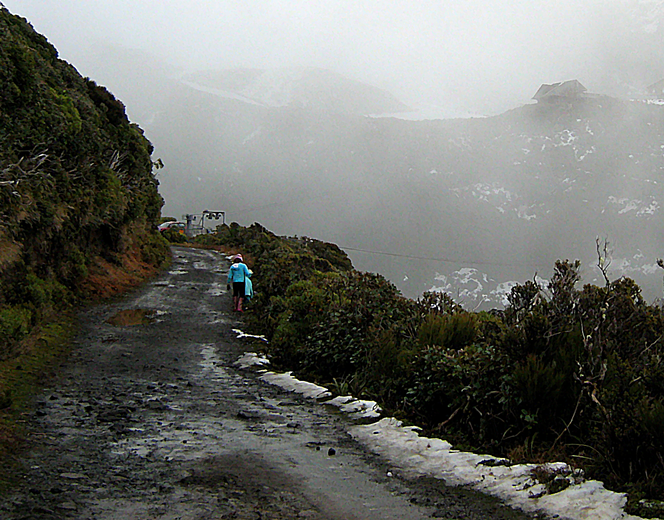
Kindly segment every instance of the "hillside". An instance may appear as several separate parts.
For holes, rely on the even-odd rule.
[[[662,254],[656,238],[662,231],[659,216],[663,189],[658,179],[664,166],[664,105],[597,95],[575,105],[525,105],[495,117],[430,121],[409,121],[293,106],[270,107],[181,85],[171,91],[171,98],[151,120],[149,130],[168,166],[162,178],[168,213],[177,214],[215,208],[226,210],[228,219],[242,223],[267,222],[279,233],[309,236],[338,243],[349,251],[357,268],[383,273],[410,297],[436,286],[459,296],[469,307],[502,305],[511,285],[538,276],[549,277],[552,264],[559,258],[581,259],[583,281],[596,282],[602,278],[597,269],[596,238],[608,239],[612,253],[611,275],[635,277],[649,300],[661,296],[661,277],[655,262]]]
[[[532,90],[513,109],[493,117],[416,121],[417,113],[395,113],[392,95],[320,69],[233,69],[183,73],[129,51],[108,50],[104,59],[123,58],[124,68],[113,76],[119,90],[132,97],[131,110],[142,122],[167,166],[160,174],[161,192],[166,200],[165,213],[175,216],[215,209],[226,211],[227,220],[247,225],[258,220],[280,234],[309,236],[337,243],[347,250],[357,268],[384,274],[407,296],[415,297],[434,287],[458,295],[468,308],[503,306],[510,286],[536,276],[550,278],[553,262],[559,258],[581,259],[583,282],[601,283],[602,277],[597,268],[596,237],[609,240],[612,258],[610,275],[635,277],[649,302],[662,296],[662,278],[655,261],[662,256],[658,243],[661,185],[658,181],[663,162],[662,101],[644,98],[643,88],[659,78],[660,49],[651,11],[643,6],[625,21],[624,42],[636,40],[652,51],[646,72],[627,59],[614,61],[602,71],[588,70],[592,82],[579,78],[593,93],[583,104],[540,106],[530,99],[542,82],[571,78],[533,77]],[[157,94],[142,98],[134,85],[152,86]],[[462,101],[450,98],[450,108]]]
[[[319,110],[361,115],[372,113],[379,114],[408,111],[408,107],[387,92],[329,71],[310,67],[266,70],[252,69],[240,69],[192,73],[182,77],[182,82],[195,90],[266,107],[276,108],[280,107],[303,108],[315,111]]]
[[[105,88],[80,75],[71,65],[59,59],[56,49],[25,20],[0,7],[0,409],[11,406],[16,395],[12,394],[11,360],[39,354],[34,366],[19,379],[23,384],[40,377],[39,364],[47,363],[53,353],[49,349],[51,339],[57,343],[60,332],[53,332],[53,323],[63,323],[63,311],[80,298],[113,293],[134,283],[166,259],[167,247],[154,230],[163,201],[158,191],[158,183],[153,174],[152,146],[139,127],[128,120],[123,104]]]
[[[664,332],[664,314],[661,307],[644,302],[637,284],[626,278],[580,288],[579,262],[556,261],[551,282],[517,284],[510,289],[506,309],[475,312],[464,310],[451,294],[427,293],[417,301],[403,297],[383,276],[355,270],[339,246],[310,239],[276,236],[257,223],[247,228],[232,224],[195,238],[199,243],[229,251],[242,251],[253,271],[254,295],[246,306],[244,317],[259,348],[276,368],[293,371],[298,378],[322,384],[341,396],[350,395],[378,402],[383,410],[422,428],[426,436],[442,437],[458,449],[507,458],[498,464],[514,476],[514,462],[568,462],[534,469],[529,483],[517,488],[528,491],[528,502],[544,496],[580,513],[579,518],[589,517],[585,506],[570,505],[586,492],[598,500],[601,485],[591,484],[586,478],[601,480],[609,490],[629,492],[630,509],[648,517],[661,516],[662,433],[664,429],[664,404],[661,381],[663,365],[660,341]],[[484,489],[496,489],[492,473]],[[608,513],[592,518],[618,518]],[[642,497],[658,500],[642,504]],[[368,430],[376,435],[376,424]]]

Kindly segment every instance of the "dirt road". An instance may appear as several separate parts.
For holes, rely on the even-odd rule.
[[[298,518],[351,520],[447,518],[458,519],[523,519],[532,518],[503,506],[495,500],[464,490],[445,487],[441,481],[400,478],[397,470],[366,451],[347,435],[351,419],[322,404],[293,395],[260,381],[254,371],[240,370],[234,364],[247,348],[231,330],[240,326],[230,309],[230,298],[225,289],[226,260],[215,252],[177,248],[170,271],[127,298],[86,310],[81,316],[82,328],[70,359],[58,382],[38,399],[30,420],[32,449],[25,459],[24,474],[18,475],[15,493],[0,500],[0,518],[8,520],[29,519],[294,519]]]

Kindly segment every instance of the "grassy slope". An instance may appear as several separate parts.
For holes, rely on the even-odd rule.
[[[90,298],[106,297],[125,291],[155,273],[168,257],[167,243],[154,231],[163,203],[153,171],[152,146],[138,127],[127,120],[123,104],[106,89],[81,76],[72,66],[58,58],[56,49],[25,20],[0,7],[0,459],[5,463],[20,443],[21,416],[39,384],[49,379],[67,352],[67,344],[75,330],[75,308]]]

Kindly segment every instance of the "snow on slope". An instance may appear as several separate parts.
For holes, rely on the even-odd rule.
[[[565,463],[529,464],[512,464],[506,459],[456,450],[450,443],[442,439],[425,437],[419,433],[420,429],[414,426],[404,426],[402,422],[392,417],[380,417],[380,408],[372,401],[364,401],[345,396],[327,400],[331,395],[327,388],[294,378],[290,373],[277,373],[266,370],[258,370],[263,373],[261,379],[282,388],[339,408],[354,418],[373,418],[378,420],[369,424],[359,424],[351,427],[349,432],[352,437],[386,459],[394,467],[387,475],[401,472],[410,477],[424,476],[442,479],[450,485],[469,486],[479,491],[499,498],[511,506],[531,513],[544,513],[549,517],[564,520],[643,520],[639,517],[625,514],[626,495],[606,490],[602,482],[584,479],[582,471],[574,470]],[[549,493],[544,484],[539,483],[533,474],[536,469],[556,474],[556,479],[566,481],[567,487],[556,493]],[[245,354],[235,363],[242,368],[267,365],[270,361],[254,354]]]
[[[297,68],[255,69],[236,69],[200,72],[187,75],[180,82],[196,90],[227,98],[272,108],[291,107],[314,109],[324,109],[356,114],[369,114],[406,111],[407,107],[386,91],[345,77],[327,70],[308,67]]]
[[[212,94],[219,97],[235,100],[254,105],[258,105],[265,106],[264,103],[261,103],[244,95],[227,90],[205,86],[193,81],[181,80],[183,84],[197,91]]]
[[[654,34],[662,30],[664,22],[664,1],[660,0],[639,0],[635,3],[627,0],[622,0],[629,4],[634,4],[630,13],[631,17],[635,20],[637,26],[646,34]]]

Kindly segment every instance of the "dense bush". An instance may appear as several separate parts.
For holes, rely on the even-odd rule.
[[[358,273],[337,246],[307,239],[279,239],[257,224],[247,229],[233,225],[204,240],[243,250],[253,260],[255,296],[248,322],[270,340],[268,350],[273,362],[342,391],[352,390],[377,399],[390,412],[418,423],[431,434],[440,435],[461,446],[511,457],[514,461],[564,459],[616,489],[631,490],[633,496],[664,497],[664,314],[659,306],[645,303],[635,282],[624,277],[601,287],[586,285],[579,289],[579,262],[558,261],[546,288],[530,280],[512,288],[506,309],[474,313],[466,312],[446,294],[426,293],[417,302],[403,298],[394,286],[379,275]]]
[[[168,255],[167,244],[154,231],[163,201],[158,192],[151,156],[152,146],[139,128],[128,121],[123,104],[104,88],[80,76],[72,66],[59,59],[56,50],[23,19],[12,14],[0,4],[0,358],[11,356],[22,336],[56,307],[65,308],[79,292],[97,257],[117,265],[130,248],[136,248],[143,262],[159,265]]]

